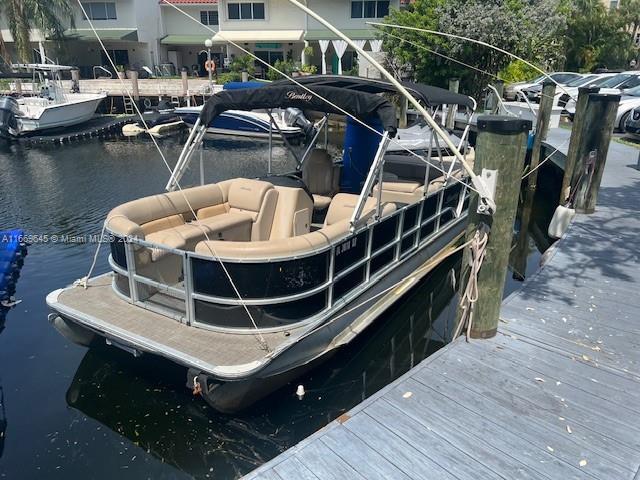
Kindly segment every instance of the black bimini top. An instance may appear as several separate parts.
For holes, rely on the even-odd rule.
[[[313,85],[318,85],[329,86],[357,91],[372,93],[398,93],[397,88],[392,84],[386,81],[359,77],[336,75],[310,75],[312,76],[298,77],[295,81],[306,86]],[[457,93],[441,88],[423,84],[408,82],[401,82],[404,87],[417,99],[430,107],[446,104],[458,105],[474,110],[476,105],[472,98],[462,94]],[[289,80],[274,82],[274,85],[294,84]]]
[[[323,85],[309,85],[305,88],[291,83],[284,84],[274,83],[264,87],[235,90],[224,90],[212,96],[205,104],[200,114],[200,120],[202,124],[209,125],[211,121],[225,111],[234,109],[241,110],[248,110],[291,107],[328,113],[344,114],[344,112],[332,106],[333,104],[342,109],[355,118],[366,122],[373,115],[378,117],[384,129],[393,137],[397,130],[397,121],[395,107],[383,97],[370,93]]]

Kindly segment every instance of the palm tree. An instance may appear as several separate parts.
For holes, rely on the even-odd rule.
[[[70,19],[69,27],[75,26],[70,0],[0,0],[0,13],[7,21],[9,29],[14,41],[18,57],[23,62],[30,62],[31,56],[30,29],[37,29],[44,33],[47,38],[60,39],[65,29],[64,19]],[[8,59],[5,43],[0,34],[0,48],[7,61]]]

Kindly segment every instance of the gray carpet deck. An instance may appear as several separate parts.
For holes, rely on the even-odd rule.
[[[245,477],[249,479],[459,479],[578,479],[635,480],[640,479],[640,220],[640,172],[635,169],[638,150],[612,142],[596,214],[577,217],[565,238],[547,255],[549,263],[503,303],[499,333],[495,339],[469,342],[458,339],[332,423]],[[565,138],[569,133],[555,131],[549,138],[551,145]]]

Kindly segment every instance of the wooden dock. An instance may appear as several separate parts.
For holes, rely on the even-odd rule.
[[[577,217],[566,236],[546,254],[547,264],[502,304],[500,333],[493,339],[468,343],[461,337],[341,417],[245,477],[251,479],[475,479],[576,479],[639,480],[640,476],[640,173],[635,167],[639,150],[612,142],[595,215]],[[554,132],[554,142],[570,133]]]

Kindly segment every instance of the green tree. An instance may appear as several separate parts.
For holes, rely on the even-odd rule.
[[[631,40],[635,48],[635,56],[638,57],[639,49],[640,46],[637,42],[638,35],[640,34],[640,0],[624,0],[619,7],[619,13],[621,16],[627,30],[631,36]]]
[[[0,0],[0,13],[8,23],[9,29],[14,40],[18,58],[23,62],[28,62],[32,59],[31,50],[30,33],[31,29],[37,29],[44,33],[47,38],[60,39],[65,28],[65,20],[70,18],[69,25],[74,28],[73,11],[69,0]],[[0,48],[4,47],[4,40],[0,37]]]
[[[415,4],[404,10],[391,12],[386,22],[392,24],[399,24],[459,35],[491,44],[544,66],[561,64],[564,59],[562,38],[566,30],[566,0],[416,0]],[[383,37],[385,48],[393,62],[398,62],[400,67],[413,71],[417,80],[442,86],[446,85],[447,77],[460,77],[464,90],[472,94],[477,94],[491,78],[511,63],[512,58],[493,49],[466,41],[428,34],[385,27]],[[440,54],[425,52],[424,46]],[[472,67],[464,66],[457,61]]]
[[[625,24],[626,20],[622,12],[615,9],[610,11],[598,0],[574,0],[574,9],[568,20],[568,27],[570,34],[567,38],[566,44],[567,68],[572,70],[589,71],[602,67],[611,68],[626,68],[630,59],[633,58],[633,42]]]

